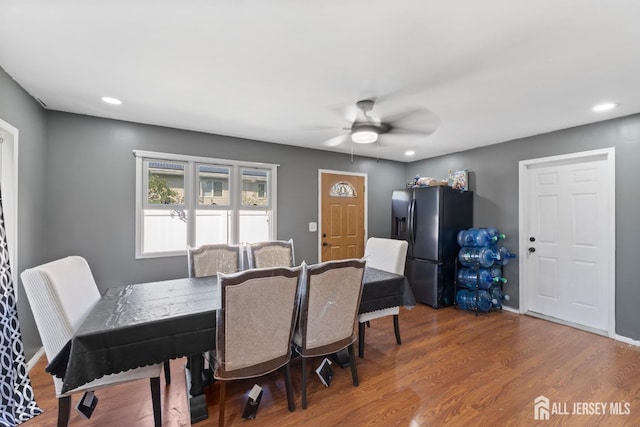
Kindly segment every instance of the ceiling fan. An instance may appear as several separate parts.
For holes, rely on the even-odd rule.
[[[375,104],[375,99],[363,99],[355,103],[357,110],[356,116],[350,127],[342,129],[350,132],[347,134],[343,134],[325,141],[324,146],[336,146],[341,144],[347,140],[347,135],[349,135],[353,143],[362,144],[369,144],[379,142],[380,135],[388,134],[391,135],[397,134],[414,135],[417,137],[422,137],[427,136],[435,132],[439,123],[437,116],[427,109],[416,109],[389,117],[385,121],[372,117],[371,113]],[[409,117],[413,118],[413,123],[409,123]]]
[[[391,124],[376,121],[369,117],[367,113],[373,109],[374,104],[374,100],[361,100],[356,103],[356,107],[359,109],[359,113],[351,127],[351,137],[353,142],[364,144],[372,143],[377,141],[379,135],[389,132],[392,128]]]

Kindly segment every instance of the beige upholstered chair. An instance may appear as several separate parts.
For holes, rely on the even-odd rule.
[[[44,347],[48,360],[52,360],[75,333],[87,315],[100,298],[100,295],[89,267],[85,259],[78,256],[71,256],[23,271],[21,277]],[[108,375],[63,394],[61,378],[53,377],[58,404],[58,426],[68,426],[70,415],[72,394],[97,389],[108,386],[140,379],[150,378],[155,426],[161,426],[160,382],[159,378],[162,368],[161,363],[116,374]]]
[[[365,265],[365,261],[352,259],[350,260],[332,261],[307,267],[303,274],[299,320],[293,341],[296,350],[302,357],[302,407],[307,408],[306,382],[307,376],[306,358],[327,355],[348,348],[353,384],[358,387],[359,383],[353,348],[353,344],[356,340],[355,325],[362,292],[362,284]]]
[[[196,277],[213,276],[219,273],[231,274],[243,270],[243,251],[242,246],[238,245],[216,244],[210,244],[201,246],[197,248],[189,247],[187,252],[188,256],[189,273],[189,277]]]
[[[195,277],[215,276],[219,273],[232,274],[243,270],[243,263],[244,253],[242,245],[214,244],[209,244],[198,247],[187,247],[188,267],[188,277]],[[169,366],[168,360],[165,364],[165,378],[167,375],[167,370]]]
[[[290,267],[295,266],[295,261],[293,239],[286,241],[275,241],[261,242],[247,245],[247,253],[249,268]]]
[[[403,275],[405,267],[406,256],[408,245],[407,241],[402,240],[379,238],[372,237],[368,239],[365,249],[365,254],[364,258],[368,266],[393,273]],[[358,316],[359,326],[359,357],[364,357],[365,324],[374,319],[393,315],[395,337],[398,345],[402,344],[399,327],[399,312],[400,307],[393,307],[361,314]]]
[[[278,268],[248,270],[231,275],[219,274],[218,278],[221,294],[221,309],[216,312],[216,350],[209,353],[215,357],[208,363],[213,367],[214,377],[220,384],[219,425],[224,426],[225,392],[225,383],[230,380],[250,378],[264,375],[283,367],[289,411],[293,412],[295,408],[290,374],[291,342],[297,315],[300,289],[299,285],[301,268]]]

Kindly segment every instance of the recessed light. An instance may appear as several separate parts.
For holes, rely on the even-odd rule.
[[[591,109],[595,112],[601,112],[610,110],[616,107],[619,104],[615,103],[608,102],[606,103],[602,103],[595,106]]]
[[[103,102],[114,105],[118,105],[122,104],[122,101],[116,98],[106,96],[101,98]]]
[[[408,150],[403,153],[407,156],[411,156],[415,155],[415,151],[413,150]]]

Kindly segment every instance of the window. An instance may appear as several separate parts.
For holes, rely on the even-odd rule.
[[[136,162],[136,258],[180,255],[185,254],[187,246],[199,246],[204,244],[252,242],[276,239],[275,201],[276,175],[277,165],[148,152],[135,150]]]
[[[224,197],[223,196],[223,182],[221,181],[212,181],[213,186],[212,191],[212,196],[218,198]]]

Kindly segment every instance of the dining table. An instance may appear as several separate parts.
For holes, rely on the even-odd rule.
[[[185,368],[191,424],[208,418],[204,388],[211,380],[211,374],[205,368],[202,353],[215,349],[216,312],[221,306],[221,298],[217,275],[197,278],[185,278],[127,285],[108,289],[88,314],[72,338],[48,364],[46,370],[63,380],[63,393],[106,375],[126,371],[130,369],[164,362],[169,359],[187,357]],[[415,307],[415,300],[408,282],[405,276],[366,267],[363,278],[363,288],[359,311],[361,313],[402,305],[409,309]]]

